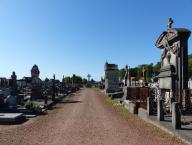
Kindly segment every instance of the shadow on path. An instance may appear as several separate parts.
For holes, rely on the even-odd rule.
[[[82,101],[69,100],[65,100],[58,103],[64,104],[71,103],[82,103]]]

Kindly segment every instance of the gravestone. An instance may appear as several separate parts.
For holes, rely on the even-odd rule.
[[[182,99],[187,99],[188,96],[183,96],[183,90],[189,89],[188,88],[188,39],[190,35],[190,31],[184,28],[172,28],[173,21],[170,17],[167,26],[167,31],[161,33],[161,34],[157,40],[156,45],[156,47],[162,49],[161,62],[161,67],[159,77],[158,75],[159,81],[159,85],[160,89],[165,89],[172,90],[173,94],[172,102],[173,101],[174,101],[178,102],[181,107],[182,103]],[[182,105],[187,106],[188,105],[184,104]]]
[[[125,78],[124,76],[125,80],[125,86],[130,86],[130,66],[129,68],[127,64],[125,67]]]
[[[52,86],[52,101],[55,101],[56,91],[55,78],[55,74],[53,75]]]
[[[125,78],[124,76],[125,80],[125,86],[123,87],[123,91],[124,95],[123,96],[122,101],[126,100],[128,97],[128,86],[129,88],[131,83],[130,78],[130,66],[129,68],[127,64],[125,67]]]
[[[11,76],[10,83],[10,90],[11,88],[10,94],[8,97],[7,95],[6,102],[7,103],[9,108],[13,109],[17,107],[17,97],[18,93],[17,86],[17,77],[14,71]]]
[[[31,96],[31,100],[40,99],[43,97],[42,90],[42,81],[39,77],[40,72],[38,66],[36,65],[34,65],[31,70],[31,92],[32,90]]]
[[[119,88],[119,81],[118,70],[118,66],[115,64],[109,64],[107,61],[105,64],[105,69],[104,67],[105,71],[105,90],[107,93],[111,93],[116,92]]]
[[[16,96],[17,96],[18,92],[17,85],[17,77],[14,71],[11,76],[10,84],[11,86],[11,95]]]

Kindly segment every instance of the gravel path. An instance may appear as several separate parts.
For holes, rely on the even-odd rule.
[[[94,89],[84,89],[79,92],[73,97],[56,105],[54,109],[49,111],[47,115],[39,116],[28,121],[20,125],[0,125],[0,145],[172,145],[176,145],[183,144],[176,141],[174,137],[169,137],[160,131],[151,127],[136,117],[128,117],[122,116],[122,114],[118,112],[110,105],[106,103],[105,98],[101,93]]]

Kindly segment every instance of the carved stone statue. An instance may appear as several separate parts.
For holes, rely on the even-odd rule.
[[[31,84],[32,90],[31,99],[34,100],[40,98],[42,98],[43,94],[42,96],[42,81],[39,77],[40,72],[38,66],[36,65],[34,65],[31,70],[31,79],[32,77]]]
[[[11,95],[16,96],[17,94],[17,77],[14,71],[11,76]]]
[[[40,72],[38,66],[36,64],[32,67],[31,71],[31,75],[32,79],[33,77],[37,77],[38,79]]]

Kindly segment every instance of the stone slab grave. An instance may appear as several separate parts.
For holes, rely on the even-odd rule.
[[[17,111],[20,113],[23,113],[25,115],[35,115],[36,114],[34,110],[26,109],[26,108],[22,106],[18,108],[17,107]],[[44,104],[44,100],[40,100],[42,101],[37,102],[41,105],[45,107],[41,109],[43,110],[41,111],[42,113],[46,111],[47,109],[48,108],[53,105],[54,102],[52,100],[48,100],[46,105]]]
[[[0,113],[0,123],[8,123],[8,122],[12,123],[24,120],[25,118],[22,113]]]

